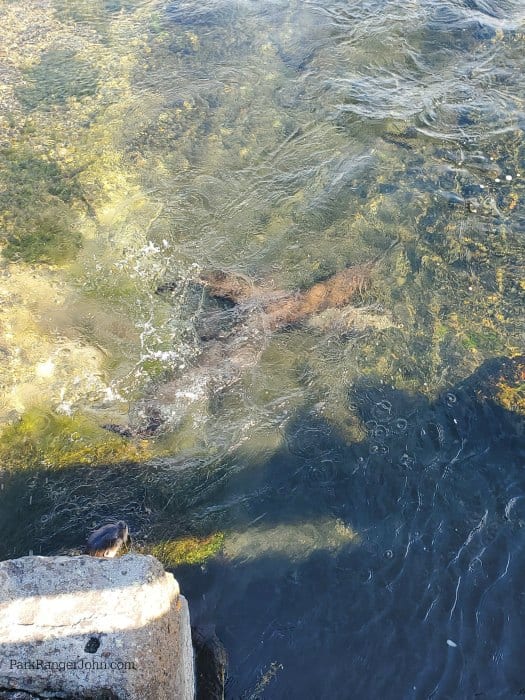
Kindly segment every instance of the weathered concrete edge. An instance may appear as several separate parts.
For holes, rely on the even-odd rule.
[[[28,557],[0,562],[0,578],[3,584],[0,595],[0,699],[45,698],[116,698],[124,700],[162,700],[176,696],[179,700],[192,700],[195,695],[194,659],[188,603],[180,593],[178,582],[171,572],[166,572],[158,560],[149,555],[131,554],[114,560],[102,560],[91,557]],[[144,673],[147,682],[139,688],[134,679],[126,679],[122,673],[115,683],[115,694],[102,693],[98,682],[92,686],[80,677],[72,683],[70,673],[55,674],[55,680],[36,687],[34,676],[43,675],[30,671],[12,674],[5,664],[12,651],[20,657],[34,655],[34,648],[48,660],[65,651],[74,658],[81,658],[86,639],[92,635],[102,637],[101,652],[107,642],[104,656],[110,656],[115,647],[127,650],[144,669],[160,660],[153,674]],[[59,601],[66,597],[66,604],[49,602],[50,592]],[[30,631],[24,642],[25,629]],[[96,659],[90,652],[86,658]]]

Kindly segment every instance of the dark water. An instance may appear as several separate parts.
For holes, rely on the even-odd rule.
[[[224,549],[201,565],[174,568],[197,625],[214,628],[230,656],[226,698],[503,699],[525,695],[522,631],[525,619],[525,476],[523,360],[524,318],[525,12],[521,1],[373,2],[258,1],[102,2],[42,2],[32,21],[23,25],[11,2],[2,9],[7,44],[0,166],[3,258],[0,283],[0,421],[10,426],[36,406],[23,447],[31,459],[25,470],[1,467],[1,557],[78,548],[86,530],[107,518],[127,518],[136,541],[146,548],[168,539],[224,533]],[[204,364],[210,326],[231,329],[233,310],[208,298],[197,280],[200,270],[223,269],[288,291],[309,286],[345,267],[374,259],[378,261],[351,308],[324,313],[292,327],[240,341],[240,348],[259,351],[232,380],[210,388],[209,376],[225,377],[228,357]],[[145,459],[108,458],[104,433],[69,426],[78,413],[98,425],[129,422],[134,433],[146,405],[168,419],[155,436],[147,435]],[[134,435],[125,446],[139,450],[141,438]]]
[[[301,415],[287,428],[286,446],[249,476],[231,478],[214,501],[237,528],[259,527],[267,544],[256,541],[262,552],[256,556],[247,546],[234,561],[218,560],[198,571],[178,572],[191,601],[195,622],[214,623],[231,656],[227,697],[396,698],[508,698],[524,694],[524,674],[522,662],[523,580],[525,529],[523,420],[478,396],[486,389],[487,376],[498,363],[491,363],[433,403],[394,390],[361,387],[353,398],[371,432],[362,443],[349,444],[327,422]],[[360,533],[360,540],[334,549],[320,546],[302,557],[300,543],[288,541],[308,525],[328,517],[337,518]],[[279,548],[300,551],[288,557]],[[267,686],[260,680],[271,670]]]

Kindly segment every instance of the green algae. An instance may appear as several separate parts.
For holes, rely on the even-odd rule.
[[[159,559],[165,567],[172,567],[184,565],[194,565],[201,564],[212,557],[217,555],[223,548],[225,536],[221,531],[204,537],[190,536],[179,539],[167,540],[157,543],[146,551]]]
[[[2,250],[2,254],[8,261],[22,261],[28,263],[39,263],[60,264],[73,259],[82,245],[81,233],[73,228],[74,224],[69,211],[61,206],[40,213],[33,218],[25,221],[19,216],[15,221],[14,231],[6,236],[6,244]]]
[[[480,350],[493,353],[496,353],[503,350],[502,340],[497,333],[489,331],[479,331],[471,330],[462,337],[462,343],[464,347],[470,350]]]
[[[1,220],[3,224],[5,245],[2,250],[3,256],[9,260],[31,263],[45,263],[60,264],[74,258],[82,244],[82,237],[76,226],[76,216],[71,204],[82,195],[75,176],[64,173],[57,162],[36,154],[25,146],[2,151],[0,163],[0,180],[3,185],[0,195]]]
[[[48,200],[57,198],[66,203],[71,203],[73,199],[81,194],[75,175],[64,172],[58,163],[47,156],[37,153],[27,146],[20,146],[0,151],[0,176],[4,185],[0,193],[0,206],[4,209],[23,209],[35,201]]]
[[[89,61],[80,57],[73,51],[69,49],[52,49],[45,52],[41,57],[39,63],[25,71],[25,78],[26,84],[19,87],[17,93],[19,100],[26,109],[31,110],[65,104],[69,98],[81,98],[95,95],[98,88],[98,69]]]
[[[26,469],[41,466],[58,469],[75,465],[89,465],[94,466],[142,461],[150,454],[147,442],[134,443],[117,435],[113,435],[98,425],[90,418],[81,414],[70,416],[57,414],[45,409],[35,407],[25,412],[17,422],[6,426],[0,434],[0,460],[4,466],[10,469]]]
[[[503,376],[496,381],[496,386],[495,397],[499,404],[508,410],[519,414],[525,417],[525,362],[517,358],[514,372],[512,376]]]

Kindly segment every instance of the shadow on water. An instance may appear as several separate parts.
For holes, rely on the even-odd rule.
[[[521,666],[522,591],[525,550],[525,493],[523,419],[493,402],[495,377],[511,372],[512,361],[487,362],[479,371],[434,402],[383,387],[363,386],[351,396],[369,430],[366,440],[350,445],[328,424],[311,416],[298,417],[288,431],[285,446],[256,471],[237,478],[214,497],[234,505],[225,516],[242,541],[245,531],[261,530],[243,545],[231,540],[224,557],[201,567],[178,569],[177,575],[190,600],[195,624],[214,624],[231,657],[227,697],[396,698],[508,698],[525,688],[525,675]],[[302,549],[296,540],[302,533],[293,523],[319,522],[331,517],[357,533],[359,537],[341,545]],[[240,501],[234,493],[253,495]]]
[[[227,697],[404,698],[513,697],[525,688],[521,658],[525,549],[525,457],[523,417],[496,404],[494,397],[502,385],[522,382],[523,358],[487,361],[475,374],[433,401],[369,382],[354,389],[349,399],[368,432],[361,442],[349,443],[333,426],[311,413],[297,416],[287,429],[282,447],[263,463],[229,470],[227,464],[167,460],[156,463],[94,469],[86,467],[3,474],[2,557],[11,556],[32,541],[36,553],[50,553],[79,544],[79,535],[111,514],[125,514],[132,528],[152,543],[168,522],[171,536],[178,536],[195,523],[206,533],[222,529],[228,533],[223,554],[203,565],[179,567],[175,572],[190,603],[194,625],[214,626],[228,652],[230,663]],[[328,521],[350,536],[335,539],[316,535]]]

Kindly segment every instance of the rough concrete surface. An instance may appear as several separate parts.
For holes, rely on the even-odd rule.
[[[50,557],[31,556],[0,562],[0,693],[15,690],[47,697],[134,700],[191,700],[194,695],[193,655],[188,607],[176,581],[153,556],[129,554],[117,559],[96,558],[87,556],[69,557],[64,556]]]

